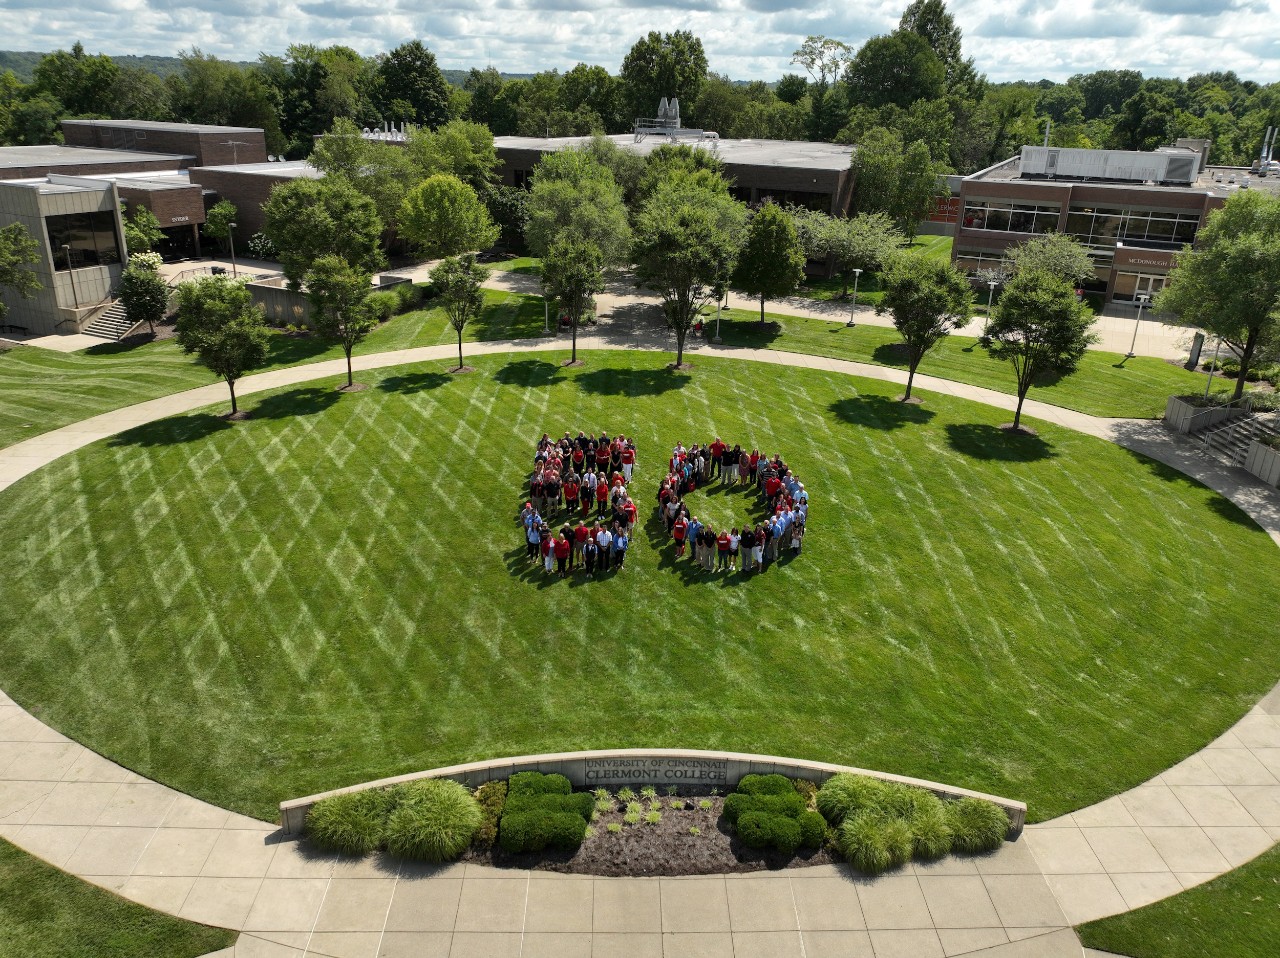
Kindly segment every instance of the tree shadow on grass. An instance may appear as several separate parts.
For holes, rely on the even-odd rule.
[[[508,362],[494,374],[494,379],[501,384],[529,387],[537,387],[553,385],[564,380],[558,376],[559,367],[553,363],[538,359],[525,359]]]
[[[1051,445],[1039,436],[1021,432],[1017,433],[988,424],[949,424],[946,428],[949,443],[955,451],[975,459],[1006,462],[1032,462],[1057,456]]]
[[[684,386],[690,382],[692,377],[688,374],[667,369],[611,369],[605,368],[578,375],[576,381],[582,391],[596,395],[627,396],[658,395]]]
[[[903,402],[879,395],[867,395],[843,398],[832,403],[827,408],[842,421],[853,425],[889,431],[912,425],[922,425],[928,423],[936,414],[924,406]]]
[[[121,432],[110,439],[110,446],[129,446],[152,447],[175,445],[196,441],[234,427],[232,423],[217,415],[206,413],[197,413],[144,424]]]
[[[437,388],[450,381],[452,377],[444,373],[436,371],[425,371],[417,373],[397,375],[385,378],[379,383],[377,388],[385,392],[404,393],[412,393]]]
[[[271,395],[262,399],[252,411],[252,419],[283,419],[317,414],[325,411],[340,399],[342,394],[332,387],[307,386]]]
[[[889,342],[877,346],[872,353],[872,358],[875,363],[886,366],[906,368],[909,366],[909,357],[906,345],[901,342]]]

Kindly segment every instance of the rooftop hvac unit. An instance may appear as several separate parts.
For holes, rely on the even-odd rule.
[[[1055,178],[1140,183],[1147,181],[1188,185],[1195,181],[1200,155],[1184,149],[1166,149],[1153,152],[1077,149],[1023,146],[1020,162],[1020,176],[1027,178]]]

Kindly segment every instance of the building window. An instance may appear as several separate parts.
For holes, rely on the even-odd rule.
[[[964,206],[963,225],[964,229],[1036,234],[1050,232],[1057,229],[1060,217],[1060,207],[1056,205],[1019,203],[996,200],[969,200]]]
[[[512,172],[513,185],[518,188],[523,189],[531,189],[532,185],[532,175],[530,170],[520,169],[514,169]]]
[[[97,211],[93,212],[50,216],[45,217],[46,228],[56,271],[92,266],[103,266],[120,263],[120,244],[116,231],[116,217],[114,211]],[[63,246],[70,246],[68,262],[68,252]]]
[[[1073,206],[1068,214],[1067,231],[1087,246],[1094,248],[1113,247],[1119,242],[1125,245],[1161,249],[1178,249],[1194,241],[1200,219],[1199,212],[1173,213],[1169,212],[1136,210],[1128,208],[1101,208]]]

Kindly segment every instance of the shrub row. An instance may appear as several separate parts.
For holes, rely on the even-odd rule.
[[[809,809],[806,796],[801,794],[796,784],[782,775],[744,775],[735,792],[726,797],[723,809],[724,818],[732,825],[743,844],[758,849],[772,848],[785,854],[793,854],[800,848],[819,848],[825,838],[826,822],[822,815]]]
[[[413,310],[422,303],[422,290],[412,283],[400,283],[383,290],[378,290],[370,293],[367,299],[367,307],[379,322],[384,322],[393,316]]]
[[[347,854],[363,855],[380,848],[400,856],[434,862],[455,859],[471,842],[483,820],[482,807],[465,787],[453,781],[440,779],[425,779],[385,789],[375,789],[329,797],[316,803],[307,815],[306,829],[312,841],[322,848]]]
[[[1006,812],[994,803],[974,798],[945,802],[927,790],[843,772],[831,778],[817,791],[816,805],[827,822],[836,827],[834,844],[848,862],[861,871],[874,874],[901,865],[912,859],[937,859],[951,852],[978,853],[994,850],[1004,842],[1009,827]]]
[[[498,829],[498,841],[501,848],[511,853],[540,851],[549,848],[566,851],[578,848],[584,839],[595,801],[589,793],[573,793],[569,780],[562,775],[522,772],[509,777],[505,804]]]

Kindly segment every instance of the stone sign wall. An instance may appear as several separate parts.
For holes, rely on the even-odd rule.
[[[332,795],[382,787],[423,778],[449,778],[472,788],[492,780],[505,779],[520,771],[564,774],[577,789],[640,787],[651,785],[662,790],[669,785],[707,795],[713,788],[724,794],[734,789],[746,774],[776,774],[806,779],[820,785],[836,773],[849,772],[925,788],[944,798],[978,797],[997,803],[1009,816],[1011,836],[1019,833],[1025,823],[1026,807],[1024,803],[951,786],[880,772],[811,761],[743,753],[670,749],[629,749],[623,750],[561,753],[492,760],[430,770],[366,783],[280,803],[281,821],[285,836],[301,835],[307,813],[315,802]]]

